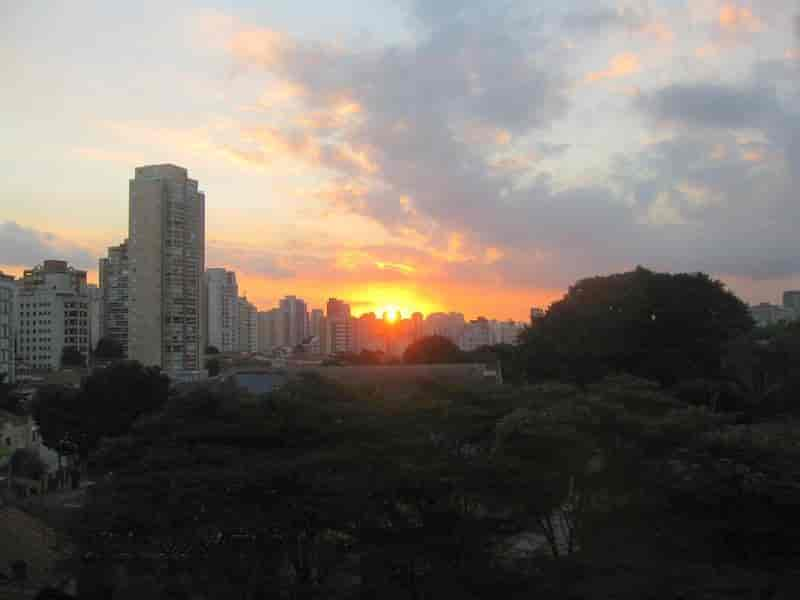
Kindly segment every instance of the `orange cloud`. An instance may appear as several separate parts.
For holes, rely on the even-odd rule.
[[[695,49],[694,53],[697,58],[704,59],[711,58],[717,56],[720,52],[720,47],[712,43],[702,46]]]
[[[741,7],[729,3],[724,5],[720,9],[718,19],[720,27],[727,31],[734,32],[741,31],[753,33],[763,30],[763,24],[759,18],[753,14],[749,8]]]
[[[589,73],[585,79],[589,82],[595,82],[607,79],[612,79],[624,77],[638,73],[641,69],[641,64],[637,55],[633,53],[622,53],[612,58],[608,69]]]
[[[661,22],[654,22],[646,24],[642,27],[641,32],[654,38],[660,42],[665,43],[670,43],[674,41],[675,35],[673,31],[665,24]]]

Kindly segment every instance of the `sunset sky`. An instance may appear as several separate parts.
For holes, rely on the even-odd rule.
[[[64,258],[96,275],[97,259],[127,235],[128,181],[138,165],[169,162],[186,167],[207,198],[207,265],[236,269],[242,291],[263,310],[294,293],[317,308],[331,295],[350,300],[356,313],[393,304],[405,311],[460,310],[468,316],[526,319],[531,306],[546,306],[578,278],[644,266],[657,270],[710,272],[748,301],[778,301],[781,290],[800,287],[800,9],[797,0],[666,0],[606,2],[599,0],[290,0],[207,2],[26,1],[0,5],[0,58],[5,82],[0,106],[0,269],[14,274],[47,258]]]

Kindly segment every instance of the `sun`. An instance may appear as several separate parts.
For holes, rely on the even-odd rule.
[[[391,304],[380,307],[376,310],[378,318],[384,318],[389,322],[393,323],[402,318],[406,318],[410,315],[410,311],[406,308]]]

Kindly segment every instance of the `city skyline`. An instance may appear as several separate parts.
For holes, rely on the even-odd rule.
[[[277,0],[265,6],[247,1],[198,7],[182,2],[131,7],[91,1],[78,6],[17,4],[4,10],[0,25],[11,80],[0,115],[5,137],[0,164],[0,269],[12,275],[50,258],[66,259],[98,282],[97,259],[126,237],[127,178],[138,165],[172,163],[187,167],[208,195],[207,266],[236,270],[241,290],[261,309],[290,293],[320,307],[330,295],[348,300],[355,314],[397,307],[406,313],[460,310],[470,318],[483,315],[525,320],[530,306],[547,306],[580,277],[630,270],[639,264],[658,271],[707,272],[752,304],[778,301],[783,290],[800,288],[800,261],[793,224],[800,219],[794,191],[798,171],[800,35],[797,2],[770,0],[631,1],[508,3],[400,0],[350,0],[308,12],[301,3]],[[32,31],[53,32],[41,40]]]

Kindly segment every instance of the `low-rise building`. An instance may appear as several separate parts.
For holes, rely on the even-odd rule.
[[[757,305],[750,306],[750,313],[758,326],[767,326],[783,322],[788,322],[794,320],[795,316],[793,311],[782,306],[775,305],[768,303],[761,303]]]
[[[63,350],[70,347],[78,351],[84,358],[88,357],[90,348],[89,294],[86,279],[86,272],[69,267],[67,261],[47,260],[41,265],[25,271],[22,279],[17,282],[16,323],[17,363],[31,369],[60,369]]]

